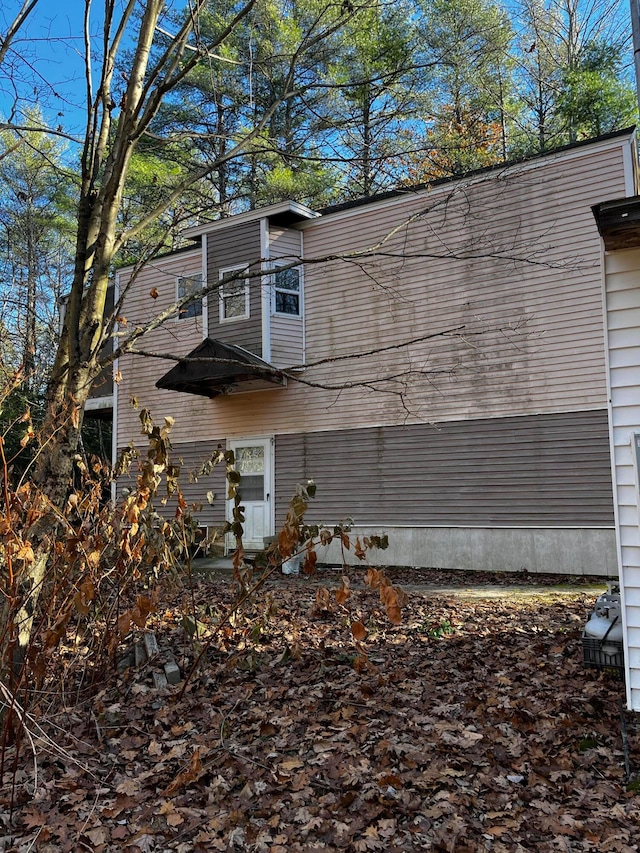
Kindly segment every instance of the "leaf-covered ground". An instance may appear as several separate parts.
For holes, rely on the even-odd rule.
[[[625,776],[625,755],[633,770],[640,769],[640,725],[621,713],[624,684],[613,675],[583,668],[580,634],[594,595],[577,590],[561,597],[548,590],[541,598],[471,600],[451,594],[411,592],[400,627],[389,626],[372,592],[359,592],[331,613],[316,606],[318,580],[279,578],[238,623],[214,643],[181,697],[178,687],[154,690],[150,665],[115,676],[107,671],[92,698],[69,677],[66,711],[53,713],[44,696],[29,730],[34,744],[25,741],[14,779],[4,779],[0,849],[11,851],[182,851],[443,851],[455,853],[539,851],[640,851],[640,797]],[[185,672],[195,655],[181,625],[181,611],[195,603],[202,630],[214,622],[231,596],[228,585],[213,577],[158,614],[153,625],[161,650],[156,666],[173,653]],[[356,651],[349,625],[354,618],[366,625],[368,665],[354,670]]]

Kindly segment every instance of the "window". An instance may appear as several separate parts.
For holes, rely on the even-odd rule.
[[[241,477],[240,488],[241,497],[243,501],[264,501],[265,495],[265,448],[261,445],[235,448],[235,467]]]
[[[249,304],[249,284],[247,279],[242,277],[242,273],[247,271],[245,267],[219,270],[219,278],[221,282],[219,293],[219,318],[221,322],[248,318],[250,313]]]
[[[277,269],[274,274],[274,311],[278,314],[285,314],[291,316],[300,316],[300,272],[298,268]]]
[[[176,296],[179,301],[186,296],[200,292],[202,289],[202,275],[200,273],[189,276],[177,278]],[[200,296],[182,306],[178,315],[179,320],[190,318],[202,315],[202,297]]]

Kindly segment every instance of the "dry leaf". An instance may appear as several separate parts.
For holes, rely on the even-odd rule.
[[[367,632],[365,627],[363,623],[359,621],[354,621],[351,625],[351,629],[354,639],[360,642],[364,640],[367,636]]]

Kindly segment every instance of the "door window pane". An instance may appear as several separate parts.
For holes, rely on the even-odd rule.
[[[264,446],[248,446],[235,448],[236,470],[241,474],[240,487],[240,492],[243,501],[264,501],[265,450]]]

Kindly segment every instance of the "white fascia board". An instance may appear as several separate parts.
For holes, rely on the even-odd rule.
[[[623,149],[623,158],[625,181],[625,195],[630,198],[636,196],[640,192],[638,170],[637,132],[634,130],[629,140],[629,144]]]
[[[85,411],[95,411],[106,410],[112,408],[114,400],[114,395],[106,395],[108,396],[96,397],[89,397],[84,404]]]
[[[195,237],[206,233],[215,232],[243,223],[269,218],[287,213],[291,213],[298,216],[302,219],[313,219],[322,215],[303,204],[293,201],[286,201],[250,210],[225,218],[205,223],[185,229],[183,233],[185,237]]]

